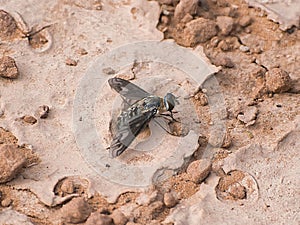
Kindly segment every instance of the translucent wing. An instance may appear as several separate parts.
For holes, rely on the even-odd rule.
[[[114,78],[109,79],[108,82],[112,89],[113,89],[126,98],[132,100],[139,100],[150,95],[149,93],[132,83],[126,80],[119,78],[114,77]]]
[[[110,146],[110,157],[114,158],[118,156],[124,152],[132,142],[135,138],[143,129],[155,115],[158,109],[154,108],[152,110],[144,111],[140,114],[130,118],[124,118],[124,121],[123,121],[119,124],[117,129]]]

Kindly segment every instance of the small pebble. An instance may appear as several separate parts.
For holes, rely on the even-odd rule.
[[[281,93],[286,92],[291,89],[292,85],[292,81],[288,73],[285,71],[279,68],[273,68],[266,72],[265,77],[266,83],[266,87],[269,92],[276,93]]]
[[[12,201],[10,198],[5,198],[5,199],[1,201],[1,205],[4,207],[9,207],[11,205]]]
[[[63,206],[61,209],[62,219],[63,217],[64,222],[71,223],[81,223],[85,221],[88,218],[92,211],[89,205],[84,198],[80,197],[76,197],[78,198],[73,198],[71,201],[64,205]]]
[[[69,58],[67,58],[65,62],[67,64],[65,65],[72,66],[77,66],[77,61],[73,59]]]
[[[234,24],[233,18],[232,17],[224,16],[218,16],[216,20],[217,22],[217,24],[221,31],[221,34],[226,36],[229,35],[233,28]]]
[[[244,27],[249,26],[252,22],[252,18],[250,16],[246,15],[247,16],[242,16],[239,21],[240,26]]]
[[[33,118],[35,117],[28,115],[23,116],[21,119],[23,119],[23,121],[27,123],[32,125],[36,123],[37,122],[36,118]]]
[[[187,173],[190,177],[193,182],[199,184],[197,183],[201,183],[209,174],[212,168],[212,166],[210,160],[205,159],[201,159],[199,160],[194,161],[188,166],[187,171]]]
[[[113,225],[113,219],[107,215],[101,214],[98,212],[93,212],[89,217],[86,222],[85,225]]]
[[[38,114],[41,119],[44,119],[48,117],[49,111],[49,107],[46,105],[41,105],[43,106],[39,106],[38,110]]]
[[[244,52],[248,52],[250,49],[248,46],[242,45],[239,47],[240,51]]]
[[[164,196],[164,203],[167,207],[171,208],[173,207],[177,204],[178,200],[172,193],[165,193]]]
[[[127,218],[120,210],[116,209],[116,211],[115,209],[111,215],[111,219],[112,218],[115,225],[124,225],[126,224],[128,220]]]

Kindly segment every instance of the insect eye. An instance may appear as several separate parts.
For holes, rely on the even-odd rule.
[[[173,94],[169,93],[168,92],[164,98],[164,105],[167,111],[172,111],[174,108],[176,104],[176,98]]]

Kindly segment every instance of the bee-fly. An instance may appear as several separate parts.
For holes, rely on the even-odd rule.
[[[161,114],[164,112],[170,112],[170,117],[174,120],[172,112],[175,106],[178,102],[176,97],[172,93],[167,93],[165,97],[163,98],[153,95],[126,80],[119,78],[112,78],[108,80],[108,82],[112,89],[116,91],[126,99],[131,100],[137,101],[131,105],[129,103],[129,107],[121,112],[117,119],[116,126],[116,130],[113,135],[113,139],[109,148],[110,153],[110,157],[114,158],[118,156],[124,152],[133,141],[138,134],[145,128],[152,118],[159,114]]]

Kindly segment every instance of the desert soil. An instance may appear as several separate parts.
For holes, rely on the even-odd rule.
[[[132,1],[128,0],[114,1],[31,1],[0,1],[0,194],[0,224],[152,224],[300,224],[300,179],[299,155],[300,119],[300,35],[299,24],[282,26],[283,20],[276,22],[269,20],[267,12],[240,0],[184,0]],[[80,155],[72,126],[77,88],[96,58],[101,57],[117,47],[138,41],[159,41],[171,39],[177,44],[197,54],[202,53],[207,65],[216,72],[198,87],[190,86],[189,95],[178,99],[188,99],[195,110],[198,119],[185,120],[201,128],[195,132],[196,144],[183,146],[184,156],[177,166],[166,179],[159,179],[146,187],[121,187],[95,175],[91,167]],[[103,70],[107,79],[115,75],[131,80],[143,87],[143,79],[150,79],[156,73],[177,73],[177,86],[189,87],[181,72],[170,66],[160,66],[152,62],[133,62],[120,72],[111,65]],[[143,153],[130,159],[131,149],[120,158],[129,165],[141,164],[158,160],[174,148],[172,142],[181,135],[186,137],[187,132],[177,123],[172,123],[170,128],[176,137],[166,137],[165,145],[152,154]],[[110,106],[106,106],[114,96],[107,85],[102,92],[103,102],[96,101],[97,132],[104,135],[104,143],[110,143],[109,122],[111,118]],[[216,93],[221,93],[223,111],[214,114],[211,109],[219,103],[214,97]],[[224,126],[224,133],[220,134],[210,128],[220,120]],[[162,77],[161,92],[171,83]],[[184,115],[179,113],[176,118],[184,122]],[[113,165],[106,164],[107,169]]]

